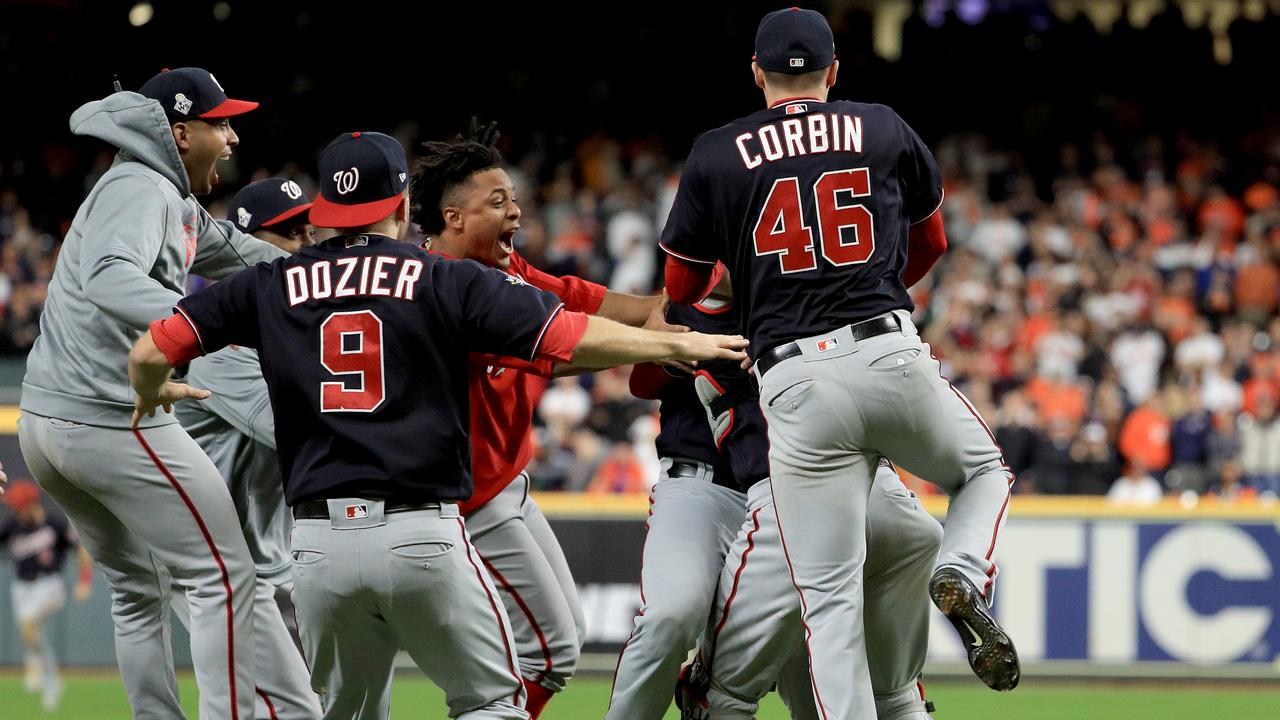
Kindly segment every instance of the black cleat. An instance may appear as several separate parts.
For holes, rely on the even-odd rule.
[[[704,720],[708,715],[710,709],[707,694],[710,684],[710,677],[700,655],[683,667],[677,681],[674,694],[674,700],[677,707],[681,712],[681,720]]]
[[[933,602],[956,629],[965,645],[969,664],[976,675],[989,687],[998,691],[1014,690],[1020,679],[1020,665],[1014,644],[991,615],[981,594],[971,581],[955,568],[945,567],[934,572],[929,584],[929,593]]]

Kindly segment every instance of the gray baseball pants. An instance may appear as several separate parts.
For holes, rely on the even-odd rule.
[[[769,428],[771,479],[780,539],[799,595],[811,668],[812,688],[819,711],[829,720],[870,720],[875,717],[874,695],[868,668],[863,620],[867,500],[880,456],[940,486],[951,498],[938,566],[955,566],[989,596],[997,568],[990,558],[1007,509],[1011,476],[989,431],[965,398],[940,375],[939,367],[904,311],[895,311],[901,330],[855,342],[849,327],[798,341],[803,354],[778,363],[760,377],[761,403]]]
[[[662,459],[662,475],[651,494],[651,507],[642,555],[641,602],[632,633],[620,655],[607,720],[661,720],[672,701],[672,693],[682,664],[706,627],[715,596],[716,585],[743,514],[746,495],[712,483],[712,469],[704,463],[684,458],[678,460],[700,467],[697,477],[669,477],[672,458]]]
[[[134,717],[141,720],[182,718],[169,639],[169,579],[184,587],[191,610],[191,650],[200,699],[201,719],[252,718],[254,713],[254,568],[225,482],[206,455],[177,423],[138,430],[92,426],[22,412],[18,435],[24,459],[38,483],[54,498],[74,524],[86,549],[101,568],[112,591],[112,609],[118,663]]]
[[[389,717],[394,657],[402,646],[426,676],[445,691],[449,717],[470,720],[527,720],[524,689],[508,619],[497,592],[472,544],[456,505],[445,503],[430,509],[384,514],[381,500],[351,498],[328,500],[330,519],[297,519],[292,536],[295,587],[293,598],[314,690],[320,694],[326,720],[383,720]],[[346,506],[362,508],[349,520]]]
[[[820,720],[809,682],[809,658],[805,650],[799,600],[789,579],[768,481],[761,481],[748,491],[747,517],[724,563],[712,626],[715,631],[702,652],[712,678],[708,697],[712,718],[754,719],[760,701],[776,681],[794,720]],[[928,649],[929,609],[928,584],[942,540],[942,528],[923,508],[890,467],[880,466],[868,502],[867,559],[865,574],[867,591],[863,622],[878,720],[902,720],[926,717],[919,682]]]
[[[254,610],[255,692],[257,698],[254,717],[260,720],[317,720],[322,714],[318,697],[311,688],[310,676],[302,655],[282,615],[277,596],[278,587],[262,577],[258,577],[255,586]],[[190,629],[190,611],[183,595],[173,595],[170,606],[184,626]]]
[[[523,472],[500,493],[465,519],[475,549],[497,586],[513,630],[522,678],[554,692],[562,691],[576,669],[585,635],[585,621],[578,595],[567,561],[547,520],[529,494],[529,476]]]

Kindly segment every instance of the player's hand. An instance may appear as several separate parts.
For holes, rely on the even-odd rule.
[[[692,363],[718,359],[741,361],[747,358],[745,351],[748,341],[740,335],[711,335],[693,332],[676,337],[676,351],[668,358]]]
[[[135,396],[135,408],[131,424],[132,428],[137,429],[143,416],[154,417],[156,409],[162,407],[165,413],[172,413],[172,403],[189,398],[201,400],[206,399],[213,394],[207,390],[194,388],[186,384],[170,381],[166,381],[159,389],[155,396],[145,398],[139,394]]]
[[[666,321],[666,313],[671,300],[664,287],[659,295],[653,296],[654,301],[645,323],[642,327],[647,330],[662,332],[687,333],[692,331],[687,326],[671,324]]]
[[[717,448],[722,445],[733,424],[733,408],[713,408],[713,403],[724,395],[724,389],[711,375],[704,370],[699,370],[694,375],[694,384],[695,390],[705,410]]]
[[[655,300],[654,304],[642,329],[661,332],[686,333],[692,331],[687,326],[670,324],[666,320],[666,311],[671,301],[665,287],[658,296],[654,296]],[[695,369],[691,364],[674,360],[662,360],[655,363],[684,374],[692,374]]]
[[[92,594],[92,582],[77,582],[73,594],[75,601],[80,602],[86,601]]]

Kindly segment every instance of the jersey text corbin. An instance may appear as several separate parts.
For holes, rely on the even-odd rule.
[[[753,133],[742,133],[734,139],[746,169],[754,169],[766,162],[776,161],[784,157],[793,157],[826,152],[862,152],[862,117],[842,114],[820,114],[814,113],[801,118],[789,118],[763,126]]]

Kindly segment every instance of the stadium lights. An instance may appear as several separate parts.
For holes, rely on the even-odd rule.
[[[154,10],[151,4],[146,2],[139,2],[130,9],[128,16],[129,23],[134,27],[140,27],[150,22],[154,14]]]

